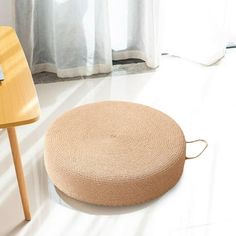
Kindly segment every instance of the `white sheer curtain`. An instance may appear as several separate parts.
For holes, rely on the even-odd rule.
[[[161,23],[160,21],[161,33],[161,50],[168,53],[192,60],[206,65],[210,65],[214,63],[224,56],[226,47],[229,43],[236,42],[236,1],[234,0],[162,0],[160,8],[160,15]]]
[[[98,73],[106,73],[112,71],[112,59],[140,58],[144,60],[148,66],[154,68],[159,65],[160,52],[163,52],[189,59],[193,61],[207,65],[211,65],[224,56],[228,44],[236,43],[236,0],[124,0],[16,0],[16,27],[27,56],[32,72],[48,71],[55,72],[60,77],[69,77],[81,75],[88,75]]]
[[[52,0],[18,0],[16,3],[16,28],[21,41],[25,50],[31,68],[33,73],[44,71],[55,72],[60,77],[71,77],[81,75],[89,75],[97,73],[106,73],[112,71],[112,59],[140,58],[146,61],[147,65],[151,67],[156,67],[159,65],[158,14],[158,1],[154,0]]]

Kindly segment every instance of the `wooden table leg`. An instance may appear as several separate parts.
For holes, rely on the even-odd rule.
[[[10,143],[12,153],[15,169],[16,174],[22,203],[23,208],[25,217],[25,220],[30,221],[31,219],[28,197],[27,192],[25,180],[22,165],[21,160],[19,147],[16,134],[16,131],[14,127],[9,127],[11,128],[7,128],[8,135]]]

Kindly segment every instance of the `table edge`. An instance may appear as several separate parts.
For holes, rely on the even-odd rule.
[[[28,120],[20,121],[16,122],[12,122],[4,124],[1,125],[0,123],[0,128],[6,128],[20,126],[30,124],[36,122],[38,119],[39,121],[40,115],[38,116]]]

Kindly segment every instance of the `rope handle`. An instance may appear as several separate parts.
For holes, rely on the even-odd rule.
[[[208,142],[207,141],[202,139],[197,139],[199,140],[187,141],[186,140],[186,144],[199,142],[203,142],[205,145],[204,149],[197,155],[192,157],[187,157],[186,155],[186,159],[194,159],[198,157],[205,151],[208,146]]]

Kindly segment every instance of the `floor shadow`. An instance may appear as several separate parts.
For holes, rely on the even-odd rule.
[[[48,200],[48,194],[47,187],[43,187],[47,185],[47,175],[44,168],[42,152],[38,152],[36,155],[36,160],[27,163],[24,168],[26,170],[25,175],[27,186],[32,219],[30,222],[24,221],[24,216],[20,198],[20,196],[16,178],[12,178],[7,185],[8,188],[4,190],[9,192],[7,196],[0,203],[0,223],[0,235],[9,236],[17,235],[24,230],[25,231],[30,231],[31,233],[23,235],[34,235],[32,231],[36,231],[48,216],[50,212],[47,207],[42,207]],[[11,186],[12,190],[8,190]],[[4,191],[2,189],[2,194]],[[7,230],[10,229],[10,231]]]
[[[10,236],[17,235],[18,232],[19,234],[20,229],[21,231],[23,227],[27,225],[28,222],[24,220],[18,224],[14,227],[7,233],[6,232],[5,236]]]

